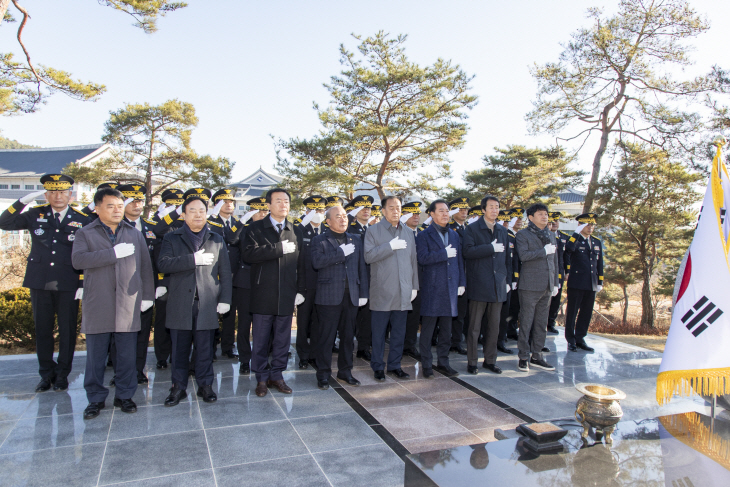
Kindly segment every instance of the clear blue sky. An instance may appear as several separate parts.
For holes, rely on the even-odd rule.
[[[200,153],[227,156],[236,162],[233,181],[244,177],[260,166],[272,170],[275,157],[272,135],[283,138],[312,136],[320,128],[311,103],[327,104],[328,96],[322,84],[340,71],[338,48],[341,42],[354,51],[357,43],[349,34],[371,35],[381,29],[392,34],[408,33],[407,55],[422,65],[433,63],[438,57],[450,59],[475,77],[471,85],[480,102],[469,114],[470,129],[464,149],[452,154],[454,173],[457,184],[465,170],[480,167],[480,157],[508,144],[545,145],[555,141],[550,136],[530,137],[523,117],[530,109],[537,88],[527,69],[532,64],[556,60],[571,32],[586,24],[585,11],[590,6],[604,6],[608,12],[615,11],[616,2],[603,0],[521,1],[446,1],[402,0],[346,2],[342,1],[282,1],[188,0],[189,7],[161,19],[158,32],[150,36],[131,26],[131,17],[101,6],[94,0],[23,0],[32,17],[23,35],[34,62],[68,70],[77,78],[106,84],[108,91],[95,103],[75,101],[57,94],[36,114],[0,118],[3,135],[19,141],[45,147],[99,143],[109,111],[121,108],[124,103],[147,102],[155,104],[174,98],[193,103],[201,122],[193,134],[193,147]],[[698,0],[691,3],[700,13],[713,13],[712,30],[694,42],[696,64],[686,75],[705,74],[713,63],[728,68],[726,19],[730,18],[730,3]],[[14,36],[18,24],[4,24],[0,30],[0,51],[21,54]],[[588,143],[580,159],[579,166],[588,171],[597,141]]]

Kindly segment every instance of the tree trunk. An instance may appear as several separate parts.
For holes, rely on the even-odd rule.
[[[627,287],[625,284],[622,288],[623,290],[624,300],[623,319],[623,323],[626,324],[628,319],[629,296],[628,294]]]
[[[594,157],[591,177],[584,203],[583,210],[583,214],[591,211],[598,185],[599,176],[600,176],[601,161],[607,147],[610,130],[604,129],[601,136],[599,148]]]
[[[650,275],[648,265],[644,264],[642,267],[642,279],[643,279],[641,296],[642,298],[642,308],[641,327],[652,328],[655,328],[654,317],[654,309],[652,299],[652,293],[650,283]]]

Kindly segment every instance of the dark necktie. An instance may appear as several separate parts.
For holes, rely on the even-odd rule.
[[[277,223],[277,230],[279,235],[281,235],[283,226],[283,224],[279,223]]]
[[[230,225],[229,220],[226,220],[225,223],[225,227],[228,229],[230,229]]]
[[[60,218],[60,214],[61,213],[57,212],[55,214],[55,219],[56,227],[59,228],[60,228],[61,224]]]

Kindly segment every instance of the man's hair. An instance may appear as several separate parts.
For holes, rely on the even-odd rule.
[[[381,201],[381,208],[384,209],[386,208],[388,201],[392,199],[397,199],[402,205],[402,201],[400,197],[395,195],[389,195],[384,197]]]
[[[105,196],[110,196],[118,198],[124,200],[124,196],[119,190],[108,187],[106,187],[96,191],[93,201],[95,205],[99,205],[102,203]]]
[[[185,213],[187,206],[194,201],[201,201],[204,205],[206,209],[208,208],[208,204],[207,203],[203,198],[196,196],[191,196],[184,201],[181,209],[182,213]]]
[[[487,205],[488,201],[494,201],[498,203],[499,206],[499,199],[495,196],[491,195],[487,195],[480,201],[480,206],[482,210],[485,210]]]
[[[285,193],[288,197],[290,202],[291,200],[291,196],[289,192],[286,189],[282,188],[273,188],[268,191],[266,195],[266,203],[271,203],[272,198],[273,194],[281,192],[281,193]]]
[[[442,203],[446,205],[448,211],[449,204],[448,206],[448,202],[443,199],[437,199],[430,203],[426,212],[427,213],[429,214],[436,211],[436,209],[437,205]]]
[[[528,216],[534,216],[535,213],[539,211],[544,211],[548,213],[549,215],[549,210],[547,206],[545,204],[539,203],[535,203],[528,208],[526,212]]]
[[[339,205],[335,205],[337,206],[330,207],[326,209],[325,214],[325,219],[330,219],[332,215],[331,214],[332,211],[336,208],[341,208],[343,207]]]

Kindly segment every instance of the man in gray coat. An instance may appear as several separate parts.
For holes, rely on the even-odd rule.
[[[526,372],[529,371],[528,359],[532,366],[546,370],[556,369],[543,359],[542,352],[546,335],[550,301],[558,292],[558,276],[559,270],[556,237],[547,227],[549,217],[548,208],[543,204],[537,203],[528,208],[527,213],[530,224],[516,234],[516,244],[518,255],[522,263],[518,288],[520,306],[519,319],[520,324],[518,346],[519,370]]]
[[[365,234],[364,249],[366,263],[371,265],[370,284],[370,303],[372,330],[372,355],[371,364],[375,379],[381,381],[385,380],[383,359],[387,324],[391,323],[390,342],[390,349],[387,362],[388,372],[401,379],[406,379],[410,376],[402,370],[401,363],[408,310],[412,309],[411,301],[416,297],[419,288],[417,256],[413,231],[401,223],[401,200],[395,196],[386,196],[381,202],[384,219],[369,228]]]
[[[141,327],[141,314],[153,305],[155,292],[152,265],[143,235],[123,219],[124,213],[124,197],[117,189],[104,188],[96,192],[94,199],[98,219],[77,231],[72,252],[73,267],[84,272],[86,285],[83,299],[81,332],[86,334],[87,355],[84,385],[89,403],[84,412],[84,419],[96,418],[105,406],[105,400],[110,391],[102,384],[109,345],[113,339],[117,348],[115,406],[127,413],[136,412],[136,405],[131,398],[137,389],[136,356],[137,335]]]

